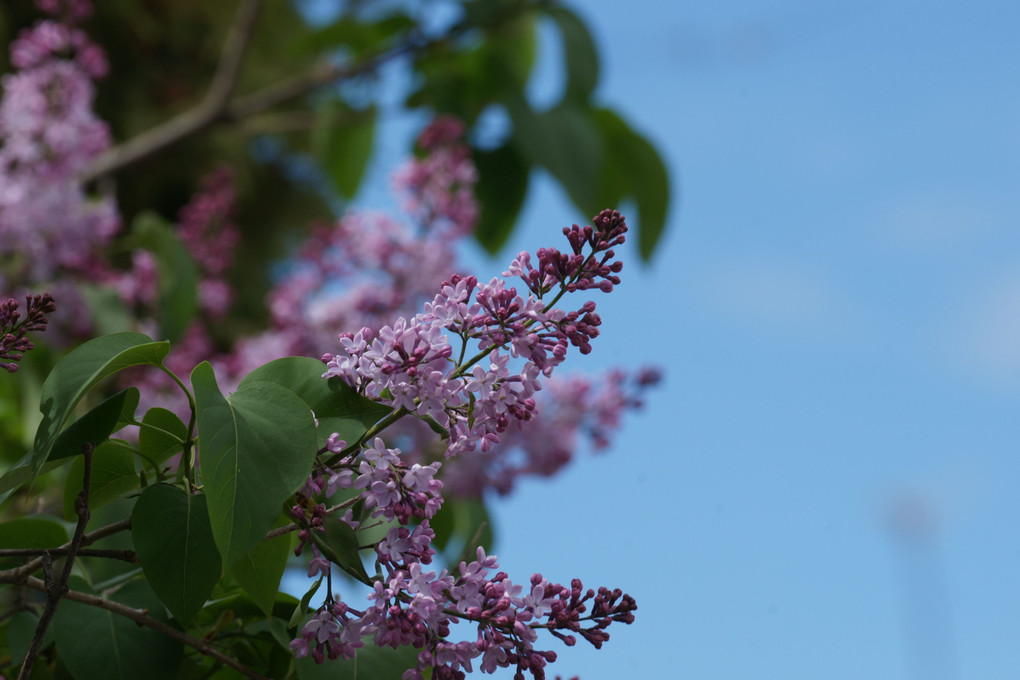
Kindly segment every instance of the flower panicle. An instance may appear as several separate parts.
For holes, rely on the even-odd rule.
[[[22,360],[24,353],[33,349],[35,345],[26,335],[31,332],[40,333],[45,331],[48,323],[47,315],[55,312],[56,306],[51,293],[26,296],[25,317],[21,317],[20,304],[16,298],[8,298],[0,302],[0,361],[0,368],[12,373],[18,370],[18,361]]]
[[[543,629],[570,647],[580,636],[599,649],[608,638],[611,623],[632,623],[637,604],[619,589],[585,589],[577,578],[567,587],[534,574],[527,585],[514,583],[499,567],[497,559],[478,546],[474,560],[460,562],[454,570],[427,570],[434,557],[432,520],[442,501],[443,483],[436,478],[442,463],[407,463],[401,449],[388,447],[379,437],[347,445],[334,435],[320,453],[320,465],[307,481],[292,512],[302,526],[302,546],[322,527],[326,505],[310,496],[330,496],[340,488],[354,489],[361,519],[396,521],[385,536],[362,550],[373,550],[377,576],[370,581],[369,607],[359,613],[332,592],[307,621],[291,645],[296,655],[317,660],[351,658],[368,639],[378,646],[418,648],[418,664],[403,675],[404,680],[463,678],[475,665],[488,674],[499,668],[516,668],[515,678],[544,680],[546,664],[556,660],[556,652],[535,647]],[[536,269],[528,252],[519,254],[503,277],[519,277],[527,290],[520,292],[506,279],[495,278],[484,284],[472,276],[452,275],[418,315],[398,318],[388,325],[339,334],[340,352],[324,355],[324,378],[339,377],[364,396],[392,407],[394,414],[414,414],[447,434],[447,458],[475,450],[490,451],[510,428],[537,418],[536,394],[572,345],[587,354],[602,322],[593,301],[585,301],[572,310],[560,307],[562,296],[584,290],[610,291],[621,282],[613,248],[624,242],[627,223],[618,212],[606,210],[594,218],[592,226],[565,229],[571,251],[539,250]],[[636,385],[595,394],[585,402],[612,422],[624,408],[636,405],[636,394],[657,379],[644,371],[631,381]],[[468,620],[478,627],[475,640],[449,641],[452,624]],[[312,544],[314,556],[309,574],[329,575],[330,564]],[[437,128],[424,143],[442,145],[446,131]]]

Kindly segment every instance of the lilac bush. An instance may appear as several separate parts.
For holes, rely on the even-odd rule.
[[[601,649],[613,623],[632,624],[638,604],[620,589],[549,582],[540,572],[516,581],[499,568],[485,506],[486,499],[511,492],[522,477],[555,475],[583,448],[608,449],[625,412],[639,408],[658,371],[614,369],[597,378],[561,373],[571,354],[591,354],[603,322],[595,298],[618,287],[628,223],[616,209],[602,210],[589,225],[563,228],[564,244],[516,255],[501,276],[484,281],[463,272],[455,253],[483,219],[479,169],[462,120],[439,114],[418,135],[415,154],[393,174],[400,215],[347,209],[332,223],[318,223],[281,261],[265,303],[267,323],[231,329],[244,282],[236,277],[243,230],[238,171],[221,163],[198,180],[172,222],[148,212],[122,218],[110,181],[96,181],[95,168],[123,152],[95,110],[96,84],[111,72],[104,53],[82,29],[92,10],[87,0],[38,0],[47,17],[22,31],[10,46],[12,71],[0,83],[0,290],[27,297],[24,309],[14,296],[0,301],[0,367],[12,373],[42,331],[60,357],[38,389],[24,389],[42,413],[26,454],[0,474],[0,536],[0,672],[29,677],[37,663],[73,677],[206,677],[223,671],[251,678],[317,678],[320,663],[357,676],[360,662],[380,679],[448,679],[505,668],[542,680],[559,644],[575,645],[579,637]],[[279,591],[289,566],[313,579],[301,599]]]

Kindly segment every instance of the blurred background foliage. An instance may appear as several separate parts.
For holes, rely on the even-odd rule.
[[[466,122],[479,177],[476,190],[482,211],[475,238],[487,252],[495,254],[513,232],[536,170],[548,173],[577,207],[579,223],[606,207],[629,202],[642,258],[649,259],[664,228],[669,200],[667,171],[658,151],[618,113],[598,103],[600,73],[598,48],[583,20],[567,4],[542,0],[463,0],[459,2],[396,2],[361,0],[316,3],[328,10],[329,20],[310,24],[300,3],[271,0],[261,3],[235,85],[222,108],[193,131],[133,161],[97,170],[87,180],[94,191],[115,193],[125,227],[111,257],[126,267],[132,249],[141,245],[157,253],[165,283],[175,276],[182,291],[188,288],[187,264],[174,254],[181,249],[166,233],[205,175],[222,163],[232,167],[239,195],[237,220],[243,234],[231,276],[237,297],[227,320],[215,329],[220,349],[228,349],[236,338],[265,327],[268,318],[265,297],[272,284],[271,266],[286,259],[313,223],[331,220],[362,191],[366,171],[381,149],[376,133],[386,100],[386,115],[451,114]],[[196,0],[102,0],[82,28],[108,52],[111,74],[98,84],[97,113],[111,126],[115,157],[123,144],[188,117],[202,106],[245,3]],[[38,388],[57,354],[38,350],[27,358],[16,385],[0,384],[0,418],[7,443],[30,441],[37,419]],[[544,24],[559,38],[565,86],[558,102],[539,109],[526,96]],[[21,0],[0,5],[0,43],[6,45],[23,29],[41,18],[32,1]],[[110,332],[130,319],[111,307],[112,296],[95,296],[98,332]],[[161,318],[160,333],[174,340],[189,306],[185,300]],[[381,72],[392,65],[407,72],[406,89],[395,96]],[[499,135],[486,133],[486,118],[504,121]],[[1,50],[0,72],[10,72],[7,50]],[[5,459],[21,455],[5,446]]]

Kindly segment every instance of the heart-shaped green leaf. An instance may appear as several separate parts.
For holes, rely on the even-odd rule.
[[[181,625],[187,626],[202,607],[221,575],[221,560],[213,537],[205,495],[186,494],[178,488],[162,484],[146,487],[135,505],[132,515],[132,538],[145,575],[154,591]]]
[[[260,381],[243,384],[228,399],[219,392],[212,366],[205,361],[194,370],[191,376],[198,412],[200,472],[208,500],[213,536],[228,567],[259,543],[280,514],[281,505],[304,483],[310,473],[317,449],[315,425],[308,405],[292,391],[272,382]]]

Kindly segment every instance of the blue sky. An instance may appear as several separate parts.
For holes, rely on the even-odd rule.
[[[538,570],[550,579],[620,587],[638,599],[637,621],[596,651],[581,642],[549,669],[566,677],[603,678],[986,680],[1015,678],[1020,670],[1020,548],[1017,544],[1020,408],[1020,82],[1020,5],[1008,2],[664,2],[591,0],[574,5],[593,27],[602,55],[603,80],[597,94],[653,139],[670,163],[675,194],[668,233],[649,267],[625,248],[624,284],[600,303],[604,334],[574,371],[658,363],[667,371],[667,383],[626,426],[610,454],[582,457],[555,480],[525,482],[514,496],[494,502],[500,562],[516,581]],[[498,273],[515,252],[547,245],[562,226],[582,220],[551,181],[538,179],[512,243],[495,259],[471,258],[481,278]],[[562,83],[551,29],[532,86],[535,101],[554,101]],[[405,149],[410,126],[398,123],[380,139],[391,162]],[[385,168],[375,168],[377,192],[367,192],[365,205],[385,202]]]
[[[1020,6],[1006,2],[780,2],[674,3],[598,0],[576,5],[596,34],[604,60],[600,97],[654,139],[669,161],[677,198],[668,233],[650,268],[628,263],[623,284],[602,305],[605,333],[582,368],[655,362],[667,369],[667,384],[626,427],[612,453],[585,457],[555,481],[526,483],[514,497],[497,502],[498,553],[511,576],[531,573],[621,587],[639,600],[638,620],[597,652],[582,644],[561,654],[554,672],[590,679],[621,677],[899,679],[1015,678],[1020,670],[1020,550],[1017,540],[1020,417],[1020,48]],[[579,220],[557,188],[544,181],[527,205],[524,223],[501,258],[545,244],[552,229]],[[560,75],[540,64],[534,95],[554,97]]]

